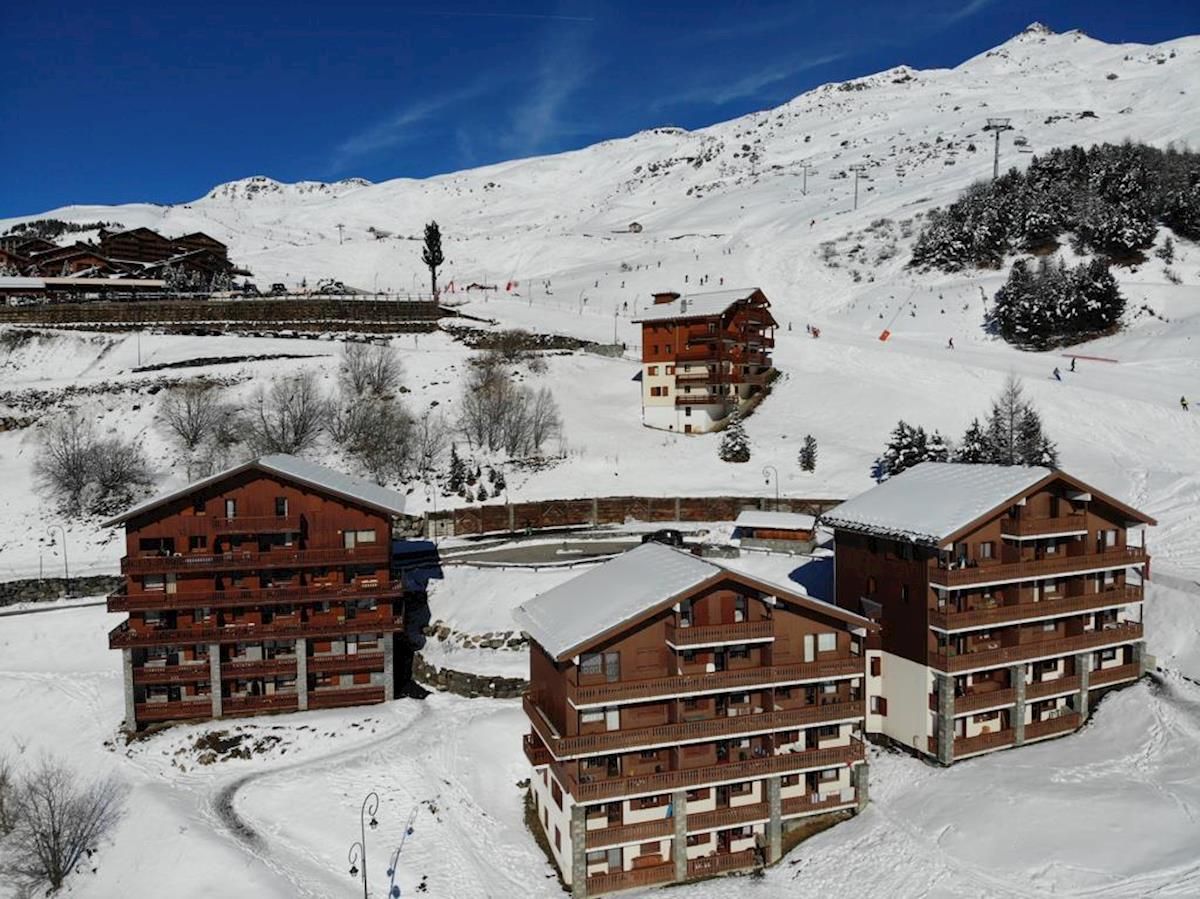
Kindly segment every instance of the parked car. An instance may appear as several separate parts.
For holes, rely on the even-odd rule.
[[[342,281],[331,279],[324,279],[317,283],[316,293],[327,295],[340,295],[350,293]]]
[[[678,530],[674,529],[661,529],[645,535],[642,538],[642,543],[657,542],[670,546],[679,548],[684,546],[683,534]]]
[[[247,281],[243,285],[241,289],[242,295],[246,297],[255,297],[260,296],[260,292],[255,284]]]
[[[285,284],[277,282],[271,285],[269,292],[269,296],[283,296],[287,295],[288,291]]]

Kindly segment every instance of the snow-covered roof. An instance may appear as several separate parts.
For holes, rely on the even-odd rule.
[[[798,513],[771,511],[745,510],[739,514],[734,525],[738,527],[758,528],[780,530],[795,530],[810,531],[814,528],[815,522],[814,516]]]
[[[1049,468],[1036,467],[924,462],[843,503],[822,515],[822,521],[830,526],[923,543],[940,543],[964,527],[1027,491],[1051,473]]]
[[[33,277],[11,276],[0,276],[0,289],[42,289],[45,285],[44,279]]]
[[[801,591],[760,579],[656,542],[647,542],[535,597],[514,609],[514,617],[519,626],[550,655],[560,658],[609,632],[634,622],[646,613],[709,582],[725,576],[757,585],[784,599],[822,610],[855,626],[871,627],[867,619],[809,596]]]
[[[760,289],[756,287],[748,287],[689,294],[677,298],[667,303],[655,303],[637,317],[635,323],[686,318],[699,318],[720,315],[738,302],[747,299]]]
[[[179,497],[187,495],[199,488],[216,483],[247,470],[256,469],[277,475],[287,480],[295,481],[392,515],[403,515],[406,500],[402,494],[369,481],[287,454],[274,454],[261,457],[225,470],[209,477],[147,500],[128,509],[121,514],[103,523],[104,526],[114,526],[142,513]]]

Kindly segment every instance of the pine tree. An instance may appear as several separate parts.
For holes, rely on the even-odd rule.
[[[433,297],[438,297],[437,271],[444,261],[444,257],[441,245],[441,236],[439,227],[434,220],[425,226],[422,259],[424,263],[430,270]]]
[[[923,430],[913,428],[901,419],[892,433],[881,457],[883,471],[886,477],[897,475],[921,461],[918,445],[923,441]]]
[[[482,502],[489,498],[489,494],[484,483],[480,483],[478,489],[476,496],[478,501]]]
[[[457,453],[456,446],[452,444],[451,448],[449,478],[449,489],[454,493],[462,493],[466,480],[466,466],[462,459]]]
[[[986,463],[992,461],[992,455],[987,436],[978,418],[975,418],[968,428],[953,455],[953,461],[957,463],[974,464]]]
[[[728,425],[723,432],[718,451],[719,458],[725,462],[743,463],[749,461],[751,454],[749,442],[739,414],[734,412]]]
[[[1017,441],[1017,434],[1026,406],[1022,386],[1018,379],[1010,374],[1000,395],[994,400],[988,422],[987,442],[991,455],[990,461],[996,464],[1007,465],[1019,464],[1019,453]]]
[[[502,469],[497,468],[495,470],[495,479],[493,483],[494,488],[493,492],[498,495],[501,492],[506,490],[506,480]]]
[[[945,462],[949,461],[950,451],[945,438],[935,429],[929,437],[927,441],[923,457],[923,461],[940,462]]]
[[[815,471],[817,456],[817,443],[815,439],[812,435],[806,435],[798,458],[800,468],[805,471]]]

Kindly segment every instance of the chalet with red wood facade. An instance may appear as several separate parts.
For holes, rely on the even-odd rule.
[[[1138,680],[1149,665],[1143,643],[1143,582],[1149,571],[1149,555],[1140,529],[1154,519],[1060,471],[1040,468],[926,462],[827,512],[822,519],[835,533],[835,591],[837,604],[880,623],[869,649],[867,728],[943,763],[1069,733],[1083,724],[1099,692]]]
[[[715,429],[733,412],[744,408],[765,389],[772,375],[771,356],[776,322],[771,315],[769,300],[758,287],[697,293],[683,296],[672,291],[654,294],[654,304],[641,315],[643,360],[642,379],[643,425],[686,433],[701,433]]]
[[[523,702],[531,727],[524,739],[536,815],[560,871],[576,897],[710,876],[779,860],[785,832],[810,816],[861,809],[867,800],[867,770],[862,739],[865,711],[865,639],[872,624],[861,616],[790,589],[759,580],[651,541],[519,606],[515,617],[531,640],[530,688]]]
[[[126,727],[137,730],[157,721],[217,718],[269,711],[302,710],[387,701],[394,697],[394,638],[403,628],[403,589],[390,576],[392,521],[403,512],[404,498],[395,492],[291,456],[273,455],[249,462],[141,504],[105,524],[126,526],[126,554],[120,565],[125,584],[108,597],[108,611],[129,615],[109,636],[110,648],[122,650],[124,662]]]

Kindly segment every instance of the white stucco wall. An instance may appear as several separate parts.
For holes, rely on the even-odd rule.
[[[887,700],[888,712],[886,716],[868,715],[868,729],[874,722],[881,732],[897,742],[925,753],[934,751],[930,740],[933,736],[929,703],[934,681],[933,674],[928,667],[890,653],[879,653],[881,660],[880,678],[868,678],[869,687],[873,681],[878,693],[868,695],[868,706],[870,695],[879,695]]]

